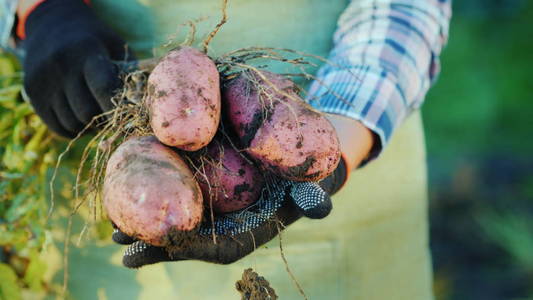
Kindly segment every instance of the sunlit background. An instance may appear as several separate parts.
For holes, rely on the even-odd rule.
[[[518,300],[533,299],[533,105],[533,0],[456,0],[449,44],[442,56],[442,75],[428,96],[423,110],[427,135],[431,224],[431,243],[435,273],[435,291],[439,300]],[[38,256],[42,246],[50,242],[53,233],[46,230],[45,224],[49,191],[48,185],[58,154],[66,144],[51,140],[44,125],[33,115],[29,106],[20,102],[21,73],[8,55],[0,54],[0,243],[0,295],[13,300],[57,293],[61,288],[50,283],[49,265]],[[60,170],[57,186],[59,193],[57,201],[69,197],[76,154],[75,150]],[[97,227],[97,231],[106,236],[108,227]]]

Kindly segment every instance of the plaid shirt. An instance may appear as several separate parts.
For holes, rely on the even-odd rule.
[[[370,156],[374,159],[387,144],[393,132],[412,111],[420,107],[429,88],[436,78],[440,70],[439,55],[447,39],[449,22],[451,15],[451,0],[353,0],[338,21],[338,28],[334,36],[334,47],[329,56],[330,63],[324,65],[318,72],[317,79],[311,86],[308,97],[312,105],[324,112],[342,115],[358,120],[379,136],[381,144]]]

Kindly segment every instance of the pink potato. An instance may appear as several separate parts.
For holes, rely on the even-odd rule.
[[[161,60],[153,70],[148,79],[148,97],[147,102],[150,118],[150,123],[156,137],[164,144],[188,151],[195,151],[207,145],[215,135],[220,121],[220,81],[218,71],[213,61],[205,54],[191,47],[183,47],[171,51]]]
[[[203,174],[198,174],[197,179],[203,194],[204,202],[208,208],[211,204],[215,213],[224,213],[233,212],[248,207],[257,201],[264,186],[264,179],[262,175],[252,162],[246,159],[230,145],[215,141],[207,146],[206,153],[207,159],[204,159],[203,170]]]
[[[153,136],[130,138],[118,147],[108,161],[103,189],[103,203],[109,217],[120,230],[129,235],[156,246],[166,246],[170,244],[176,233],[193,231],[201,221],[203,210],[203,200],[200,188],[189,168],[176,152],[163,145]]]
[[[322,114],[311,107],[298,96],[297,87],[292,81],[280,75],[264,71],[259,72],[245,71],[225,85],[223,95],[227,117],[235,130],[247,152],[273,173],[290,180],[301,181],[318,181],[330,175],[336,168],[340,160],[339,141],[335,130],[331,124]]]

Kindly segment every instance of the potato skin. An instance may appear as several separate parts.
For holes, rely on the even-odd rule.
[[[244,72],[224,86],[223,96],[227,117],[239,136],[244,147],[249,154],[272,172],[286,179],[298,181],[318,181],[330,175],[336,168],[340,160],[340,151],[338,138],[335,130],[329,121],[319,112],[315,110],[299,97],[294,83],[283,76],[261,70],[261,74],[269,81],[266,81],[255,72]]]
[[[172,235],[180,231],[190,231],[196,228],[201,220],[203,211],[203,198],[199,187],[187,165],[175,152],[163,145],[153,136],[130,138],[118,147],[108,161],[103,189],[103,203],[109,217],[120,230],[129,235],[156,246],[166,246],[171,243]]]
[[[255,165],[248,161],[230,145],[216,141],[207,146],[206,154],[211,163],[204,164],[205,176],[196,177],[202,191],[205,204],[208,208],[212,203],[213,211],[220,214],[232,212],[248,207],[257,201],[264,186],[264,178]]]
[[[220,121],[220,81],[217,69],[213,61],[205,54],[191,47],[183,47],[171,51],[158,63],[148,78],[148,96],[147,103],[150,116],[150,123],[156,137],[164,144],[188,151],[195,151],[207,145],[215,135]]]

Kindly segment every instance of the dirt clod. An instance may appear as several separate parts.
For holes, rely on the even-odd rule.
[[[236,288],[241,294],[241,300],[262,300],[269,299],[274,300],[278,299],[274,289],[270,285],[270,284],[264,277],[260,276],[250,268],[243,271],[242,279],[236,282]]]

